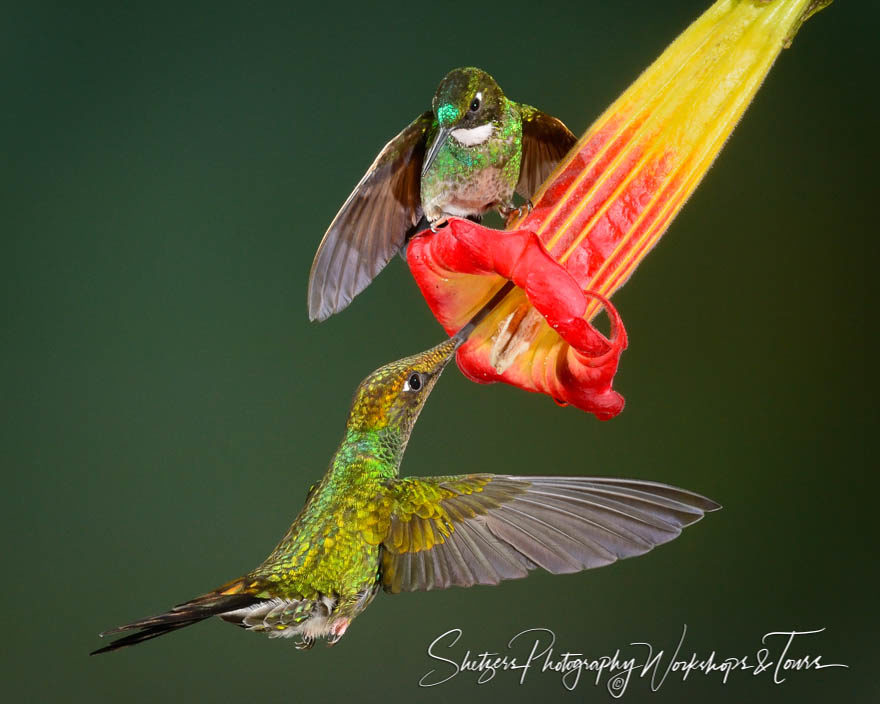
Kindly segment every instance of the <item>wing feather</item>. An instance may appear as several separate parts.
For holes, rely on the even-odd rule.
[[[420,175],[428,131],[433,121],[433,112],[427,111],[417,118],[386,145],[338,212],[320,243],[311,268],[308,293],[309,317],[313,320],[323,320],[346,307],[354,297],[364,289],[403,245],[408,231],[417,224],[422,214],[420,199]]]
[[[525,576],[529,570],[541,567],[552,573],[569,573],[596,567],[645,552],[678,536],[683,528],[720,506],[703,496],[661,483],[591,477],[524,477],[478,474],[445,477],[397,479],[388,483],[392,506],[382,545],[382,579],[385,590],[393,592],[488,584]]]
[[[538,189],[550,175],[561,160],[576,143],[577,139],[560,120],[527,105],[520,105],[522,124],[522,157],[520,175],[516,190],[519,194],[528,199],[532,197]]]

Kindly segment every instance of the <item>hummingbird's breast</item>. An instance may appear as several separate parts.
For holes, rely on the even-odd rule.
[[[483,143],[469,144],[457,140],[454,133],[448,138],[429,169],[421,177],[421,200],[425,216],[431,221],[450,215],[463,217],[481,214],[497,206],[510,204],[519,178],[521,158],[521,124],[519,119],[511,118],[500,123],[495,123],[491,134]]]
[[[459,181],[448,182],[441,198],[434,199],[431,210],[438,210],[442,213],[464,217],[475,214],[481,214],[489,210],[498,203],[506,203],[512,198],[513,190],[505,178],[503,169],[492,167],[487,167],[477,171],[469,178]]]

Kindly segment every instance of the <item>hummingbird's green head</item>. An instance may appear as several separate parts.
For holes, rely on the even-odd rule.
[[[428,172],[441,149],[450,137],[464,147],[475,147],[484,143],[491,138],[507,114],[508,102],[495,80],[487,73],[477,68],[468,67],[451,70],[442,80],[433,98],[432,107],[437,123],[437,128],[422,165],[422,175]]]
[[[433,98],[432,107],[440,128],[452,130],[459,129],[467,130],[496,122],[503,117],[505,106],[505,96],[491,75],[477,68],[468,67],[451,70],[442,80]]]
[[[390,428],[408,435],[437,380],[445,367],[452,358],[461,341],[455,338],[450,339],[424,352],[388,364],[375,371],[362,381],[356,392],[349,417],[348,429],[358,431],[379,431]]]

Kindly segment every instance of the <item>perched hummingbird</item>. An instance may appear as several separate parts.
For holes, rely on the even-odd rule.
[[[317,251],[310,273],[308,303],[310,320],[323,320],[346,307],[355,295],[361,292],[415,232],[437,225],[449,216],[476,217],[494,208],[506,216],[515,210],[513,203],[514,190],[528,200],[577,140],[561,121],[534,108],[508,100],[490,74],[473,67],[454,69],[443,78],[433,98],[432,109],[419,116],[384,147],[331,223]]]
[[[720,506],[701,495],[658,483],[619,479],[557,476],[553,477],[480,474],[399,478],[397,473],[416,418],[460,341],[453,338],[425,352],[387,365],[368,376],[357,389],[348,419],[345,435],[323,479],[309,491],[305,505],[284,537],[265,561],[248,574],[157,616],[130,623],[101,635],[135,630],[94,653],[106,652],[145,641],[214,616],[270,637],[298,638],[298,648],[309,648],[319,636],[335,644],[381,588],[390,593],[498,583],[501,579],[520,578],[538,566],[552,573],[572,573],[643,553],[678,536],[682,528]]]

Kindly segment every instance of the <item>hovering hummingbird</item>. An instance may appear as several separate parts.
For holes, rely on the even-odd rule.
[[[164,613],[119,627],[101,635],[135,631],[92,653],[102,653],[146,641],[213,616],[273,638],[298,638],[298,648],[308,648],[322,636],[332,645],[344,635],[352,620],[369,605],[380,588],[392,593],[497,583],[503,579],[520,578],[539,566],[552,573],[572,573],[645,552],[678,536],[682,529],[720,506],[700,495],[659,483],[607,478],[493,475],[484,473],[431,477],[398,478],[401,461],[416,419],[460,341],[453,338],[427,351],[381,367],[361,382],[353,400],[344,437],[324,478],[310,489],[304,506],[279,544],[261,565],[244,576]]]
[[[505,217],[514,212],[513,197],[515,191],[528,200],[577,140],[561,121],[530,106],[508,100],[494,79],[486,72],[472,67],[454,69],[443,78],[433,98],[432,109],[420,115],[384,147],[331,223],[317,251],[310,273],[308,303],[310,320],[323,320],[343,309],[362,291],[414,233],[438,225],[449,216],[478,218],[484,213],[495,208]]]

